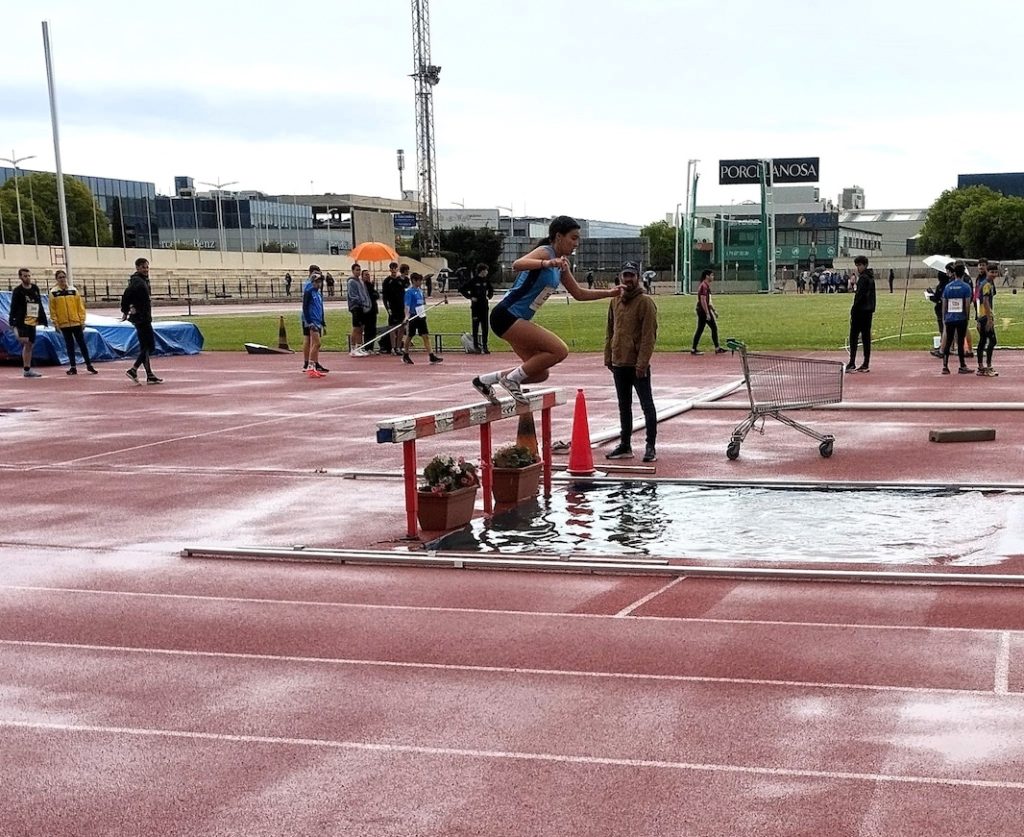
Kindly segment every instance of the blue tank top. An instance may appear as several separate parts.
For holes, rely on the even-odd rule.
[[[560,285],[560,269],[556,267],[545,267],[519,273],[512,287],[496,307],[501,307],[517,318],[530,320],[548,298]],[[554,248],[547,246],[548,259],[555,259]]]

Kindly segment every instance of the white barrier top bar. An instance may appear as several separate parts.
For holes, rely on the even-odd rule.
[[[376,439],[378,443],[399,443],[484,424],[565,404],[567,399],[563,389],[543,389],[527,392],[529,404],[521,404],[509,397],[502,400],[498,406],[485,401],[444,410],[385,420],[377,423]]]

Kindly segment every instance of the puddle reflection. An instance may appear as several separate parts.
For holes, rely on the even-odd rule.
[[[570,487],[556,492],[549,501],[535,500],[473,524],[438,541],[437,549],[509,554],[659,556],[753,561],[830,562],[865,562],[895,564],[995,564],[1008,555],[1024,553],[1024,496],[1010,492],[804,490],[739,487],[710,488],[639,482]]]

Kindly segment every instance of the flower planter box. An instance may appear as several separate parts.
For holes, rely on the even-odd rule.
[[[476,500],[477,486],[473,485],[445,493],[417,492],[417,516],[421,529],[432,531],[447,531],[460,528],[469,523],[473,516]]]
[[[495,501],[499,503],[514,504],[523,502],[537,496],[539,492],[539,484],[543,466],[543,462],[537,462],[531,465],[520,468],[492,468],[492,490]]]

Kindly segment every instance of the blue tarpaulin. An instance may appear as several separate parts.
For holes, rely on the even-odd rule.
[[[116,319],[87,313],[84,334],[91,357],[95,362],[137,356],[138,342],[134,325]],[[194,323],[161,321],[153,323],[156,340],[156,356],[198,354],[203,348],[203,335]],[[49,327],[38,329],[33,352],[33,362],[40,364],[66,364],[68,360],[64,339],[59,330]],[[21,346],[8,321],[11,298],[11,292],[0,292],[0,359],[7,355],[20,358]],[[44,293],[43,302],[49,319],[48,299]]]

